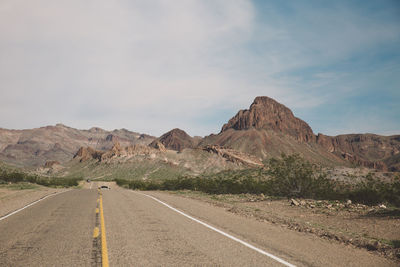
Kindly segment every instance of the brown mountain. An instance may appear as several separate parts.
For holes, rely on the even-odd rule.
[[[147,145],[156,138],[147,135],[143,135],[123,129],[108,131],[95,127],[88,130],[79,130],[58,123],[57,125],[25,130],[14,130],[0,129],[0,160],[6,162],[22,166],[42,166],[47,160],[54,160],[63,163],[69,161],[80,147],[85,147],[89,146],[96,150],[106,150],[111,149],[116,141],[125,146],[137,144],[142,144]]]
[[[148,153],[149,145],[161,152],[167,149],[181,151],[187,148],[202,148],[209,152],[234,162],[238,161],[249,162],[256,166],[263,159],[283,154],[300,153],[308,160],[333,165],[348,165],[353,164],[383,170],[400,171],[400,135],[388,136],[382,136],[371,134],[349,134],[334,136],[328,136],[321,134],[315,135],[308,124],[295,116],[289,108],[268,97],[256,97],[249,109],[241,110],[223,126],[219,134],[212,134],[204,138],[192,137],[182,130],[174,129],[157,138],[148,135],[132,132],[125,129],[107,131],[100,128],[92,128],[88,130],[78,130],[61,124],[26,130],[14,130],[0,129],[0,161],[6,162],[22,166],[41,166],[48,161],[56,161],[62,164],[68,161],[76,154],[82,159],[96,158],[100,160],[127,155],[128,157],[143,153]],[[198,153],[198,149],[188,153]]]
[[[290,109],[270,98],[265,96],[256,98],[248,110],[241,110],[223,126],[219,134],[207,136],[200,142],[200,146],[211,145],[216,145],[228,147],[264,158],[268,158],[272,156],[278,156],[282,153],[300,153],[306,158],[313,161],[334,164],[352,163],[358,165],[385,170],[399,171],[400,135],[392,136],[382,136],[370,134],[357,134],[341,135],[332,137],[321,134],[315,135],[307,123],[294,116]]]
[[[180,129],[176,128],[164,134],[160,137],[153,141],[150,145],[150,146],[155,148],[159,145],[157,144],[159,143],[163,144],[165,148],[178,151],[182,151],[185,148],[192,148],[196,146],[197,141],[186,133],[186,132]]]
[[[330,152],[355,164],[371,168],[394,171],[400,171],[400,135],[388,136],[381,136],[373,134],[352,134],[333,136],[327,136],[322,134],[318,134],[317,139],[317,143],[322,146]]]
[[[256,97],[249,109],[241,110],[223,126],[220,133],[216,135],[213,134],[204,138],[200,143],[201,146],[210,145],[217,145],[230,148],[258,156],[262,159],[279,156],[283,153],[289,154],[296,153],[300,153],[309,160],[333,164],[343,163],[344,161],[317,144],[316,137],[308,124],[295,116],[289,108],[268,97]]]

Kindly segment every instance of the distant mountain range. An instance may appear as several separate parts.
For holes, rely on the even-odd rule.
[[[132,132],[125,129],[107,131],[100,128],[94,127],[88,130],[80,130],[69,127],[62,124],[57,125],[25,130],[14,130],[0,129],[0,161],[14,164],[18,166],[41,166],[47,161],[57,161],[62,163],[70,160],[81,147],[91,147],[97,150],[106,150],[111,149],[116,141],[125,146],[139,144],[143,144],[148,145],[156,138],[149,135]]]
[[[118,141],[118,146],[127,147],[137,145],[149,146],[159,150],[161,144],[165,149],[180,151],[187,149],[199,149],[221,153],[228,153],[230,158],[234,155],[245,155],[240,153],[246,153],[261,160],[284,153],[288,154],[299,153],[311,161],[331,165],[347,165],[352,164],[381,170],[400,171],[400,135],[386,136],[371,134],[349,134],[334,136],[329,136],[321,134],[314,134],[310,126],[302,120],[294,116],[291,110],[285,106],[268,97],[263,96],[255,98],[249,109],[241,110],[224,125],[219,134],[212,134],[203,138],[190,136],[182,130],[174,129],[158,138],[149,135],[136,133],[124,129],[109,131],[98,128],[92,128],[88,130],[78,130],[61,124],[26,130],[14,130],[0,129],[0,161],[22,166],[41,166],[50,161],[57,161],[63,163],[70,161],[81,147],[89,147],[97,151],[110,151]]]

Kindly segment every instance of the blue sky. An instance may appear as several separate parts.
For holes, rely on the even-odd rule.
[[[0,127],[21,129],[60,123],[79,128],[102,127],[107,129],[122,128],[158,135],[176,127],[182,128],[192,135],[205,135],[218,132],[223,124],[240,109],[248,108],[257,95],[269,96],[291,108],[295,115],[309,123],[315,133],[321,132],[329,135],[370,132],[387,135],[400,133],[400,1],[245,1],[204,0],[98,1],[3,0],[0,4]]]

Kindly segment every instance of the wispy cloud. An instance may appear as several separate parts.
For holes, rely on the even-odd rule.
[[[222,124],[240,108],[247,108],[256,95],[268,95],[294,109],[296,115],[303,116],[315,129],[332,129],[312,115],[334,101],[340,102],[347,95],[364,94],[362,86],[371,84],[371,78],[364,76],[374,74],[375,85],[384,77],[392,82],[385,90],[393,94],[398,83],[399,54],[393,47],[400,42],[399,20],[391,13],[395,4],[382,8],[366,5],[349,4],[345,1],[332,4],[327,8],[311,4],[306,5],[295,2],[287,4],[273,4],[243,0],[233,1],[202,1],[198,0],[178,1],[73,1],[57,1],[41,0],[30,2],[18,0],[0,2],[0,127],[25,128],[60,122],[76,127],[87,128],[96,125],[110,129],[123,127],[133,130],[159,135],[174,127],[180,127],[195,135],[203,135],[219,131]],[[394,53],[391,60],[373,57],[381,49]],[[392,73],[368,69],[368,63],[380,69],[391,69]]]

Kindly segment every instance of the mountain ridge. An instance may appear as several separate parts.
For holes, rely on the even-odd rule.
[[[78,150],[81,147],[89,146],[97,150],[109,150],[114,144],[117,141],[125,146],[137,144],[147,144],[153,141],[155,137],[141,134],[123,129],[108,131],[97,127],[93,127],[88,130],[80,130],[60,124],[53,126],[46,126],[32,129],[20,130],[9,130],[0,128],[0,160],[20,166],[42,166],[47,160],[55,160],[62,163],[70,160]]]
[[[257,96],[248,109],[240,110],[226,123],[221,127],[221,131],[217,134],[212,134],[203,138],[192,137],[182,130],[177,128],[171,130],[157,138],[150,135],[133,132],[126,129],[117,129],[109,131],[97,127],[93,127],[87,130],[80,130],[61,124],[31,129],[19,130],[9,130],[0,128],[0,160],[9,163],[25,166],[41,166],[48,161],[68,162],[74,156],[81,147],[90,147],[88,154],[96,156],[96,151],[104,152],[115,149],[116,142],[122,147],[132,147],[136,145],[143,145],[162,150],[169,149],[181,152],[185,149],[202,149],[208,146],[214,146],[220,151],[228,151],[234,155],[233,151],[224,149],[231,149],[251,155],[261,159],[279,156],[283,153],[300,153],[308,160],[329,165],[357,165],[381,170],[400,171],[400,135],[385,136],[373,134],[345,134],[334,136],[330,136],[319,133],[315,134],[310,126],[304,121],[296,117],[289,108],[271,98],[264,96]],[[137,147],[128,149],[126,153],[132,153]]]

